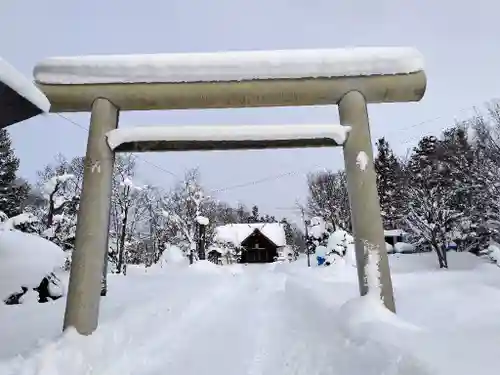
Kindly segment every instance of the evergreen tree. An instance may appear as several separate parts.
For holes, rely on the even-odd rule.
[[[266,214],[266,215],[260,217],[259,222],[264,223],[273,223],[277,222],[275,216],[270,215]]]
[[[377,175],[377,186],[384,228],[389,229],[395,229],[399,226],[404,215],[406,205],[405,202],[403,177],[401,164],[393,152],[385,138],[381,138],[376,142],[377,154],[374,163],[375,170]]]
[[[475,133],[473,142],[474,148],[474,169],[481,187],[476,193],[475,199],[483,206],[483,217],[488,233],[493,240],[500,241],[500,147],[495,140],[492,127],[486,123],[485,119],[481,116],[476,116],[470,121]],[[476,249],[478,254],[481,249]]]
[[[16,183],[16,174],[19,167],[19,160],[15,155],[10,137],[6,129],[0,129],[0,211],[2,211],[9,217],[15,216],[21,213],[23,203],[27,197],[29,191],[29,187],[26,183],[20,184]]]
[[[477,234],[481,232],[480,227],[483,208],[479,192],[485,188],[481,181],[481,176],[474,164],[474,150],[468,140],[466,128],[457,126],[444,132],[441,141],[432,136],[422,138],[410,159],[408,169],[409,210],[406,221],[413,233],[417,236],[424,239],[437,253],[440,267],[447,268],[447,258],[446,253],[449,243],[454,242],[459,246],[459,250],[468,250],[480,244],[482,235]]]
[[[409,209],[406,221],[412,233],[418,238],[423,238],[426,242],[437,254],[440,268],[448,268],[446,255],[447,237],[451,225],[458,216],[459,212],[450,211],[447,206],[448,196],[445,181],[439,173],[444,170],[440,167],[439,152],[439,140],[433,136],[424,136],[413,150],[407,170],[408,174]]]
[[[438,139],[434,136],[424,136],[419,142],[417,146],[413,149],[413,153],[409,162],[408,170],[411,174],[411,182],[426,185],[429,187],[435,184],[435,175],[433,172],[431,180],[426,179],[427,176],[423,176],[422,172],[431,172],[435,165],[438,158]]]
[[[480,248],[486,246],[490,236],[487,227],[487,223],[489,219],[490,205],[494,200],[488,187],[496,182],[490,180],[491,174],[483,170],[489,163],[482,155],[481,145],[475,146],[469,139],[466,125],[460,124],[444,132],[441,144],[446,174],[447,187],[450,193],[450,208],[461,213],[460,221],[455,226],[454,240],[462,251],[469,251],[478,252]]]
[[[249,223],[256,223],[260,221],[259,212],[258,206],[256,205],[255,204],[252,208],[251,214],[248,220]]]
[[[287,245],[292,246],[294,241],[294,234],[291,225],[286,218],[283,218],[280,222],[280,224],[282,224],[285,234],[286,242]]]
[[[251,216],[247,210],[247,208],[242,203],[238,203],[238,204],[235,210],[236,222],[239,223],[248,223],[249,217]]]

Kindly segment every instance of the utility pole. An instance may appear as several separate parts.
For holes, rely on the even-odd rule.
[[[203,223],[198,223],[198,240],[197,244],[198,250],[198,259],[201,260],[205,260],[205,252],[206,232],[206,225],[201,224]]]
[[[305,211],[303,206],[297,203],[298,206],[301,212],[301,215],[304,226],[304,237],[306,250],[307,262],[307,266],[311,268],[310,255],[309,237],[308,230],[309,220],[305,220]]]
[[[305,240],[306,248],[307,262],[307,266],[310,267],[311,267],[310,256],[309,235],[308,234],[308,220],[304,220],[305,232]]]
[[[311,222],[305,218],[305,210],[303,205],[297,200],[295,206],[296,207],[284,208],[278,208],[276,209],[293,211],[295,212],[300,211],[302,220],[304,227],[304,236],[305,248],[307,259],[307,266],[309,267],[311,266],[310,255],[310,244],[308,230],[308,226]]]
[[[191,266],[194,262],[194,251],[191,247],[189,255],[189,263]]]

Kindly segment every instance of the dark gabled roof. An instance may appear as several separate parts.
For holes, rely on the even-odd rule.
[[[241,243],[244,247],[245,242],[251,237],[255,235],[255,234],[259,234],[263,236],[265,238],[275,247],[279,247],[276,243],[267,236],[258,228],[254,228],[254,229]]]
[[[286,246],[286,238],[283,225],[279,223],[240,223],[238,224],[228,224],[220,226],[215,229],[216,234],[215,237],[219,241],[232,243],[236,246],[240,246],[249,236],[253,234],[255,229],[258,229],[264,236],[270,240],[278,247]]]
[[[41,109],[15,91],[11,87],[0,81],[0,128],[4,128],[8,126],[28,119],[44,112]]]
[[[4,128],[8,126],[25,120],[50,110],[50,103],[46,97],[31,80],[28,79],[8,63],[0,57],[0,128]]]

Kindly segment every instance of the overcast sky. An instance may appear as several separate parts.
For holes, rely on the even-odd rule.
[[[461,1],[441,0],[251,0],[151,0],[131,1],[91,0],[79,1],[57,0],[32,1],[24,0],[0,0],[0,55],[29,77],[36,62],[46,57],[66,55],[195,52],[232,50],[318,48],[338,48],[349,46],[415,46],[425,55],[428,87],[425,97],[420,103],[374,105],[369,106],[373,140],[384,135],[398,153],[403,154],[424,134],[437,134],[457,118],[463,118],[472,113],[472,108],[500,96],[500,25],[498,18],[500,3],[492,0]],[[157,154],[141,154],[137,179],[142,183],[154,183],[168,188],[176,180],[164,169],[181,176],[186,168],[200,167],[204,184],[208,189],[218,189],[295,171],[288,176],[245,187],[234,188],[217,194],[218,198],[233,203],[259,204],[262,211],[280,215],[287,213],[276,208],[292,206],[297,198],[304,200],[306,195],[305,173],[310,169],[342,169],[343,161],[340,149]],[[336,106],[318,107],[152,112],[128,112],[122,114],[120,126],[191,124],[261,124],[338,123],[338,115]],[[21,160],[20,174],[32,181],[38,171],[60,151],[68,157],[84,154],[86,142],[86,131],[51,113],[9,127],[16,151]],[[88,126],[89,114],[77,114],[68,116],[81,125]],[[157,169],[146,161],[162,167]]]

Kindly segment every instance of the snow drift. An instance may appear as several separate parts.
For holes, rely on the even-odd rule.
[[[29,288],[37,287],[45,276],[57,270],[64,265],[65,259],[65,255],[61,248],[51,242],[36,235],[29,234],[14,230],[0,230],[0,299],[4,299],[13,293],[19,291],[22,286]]]

